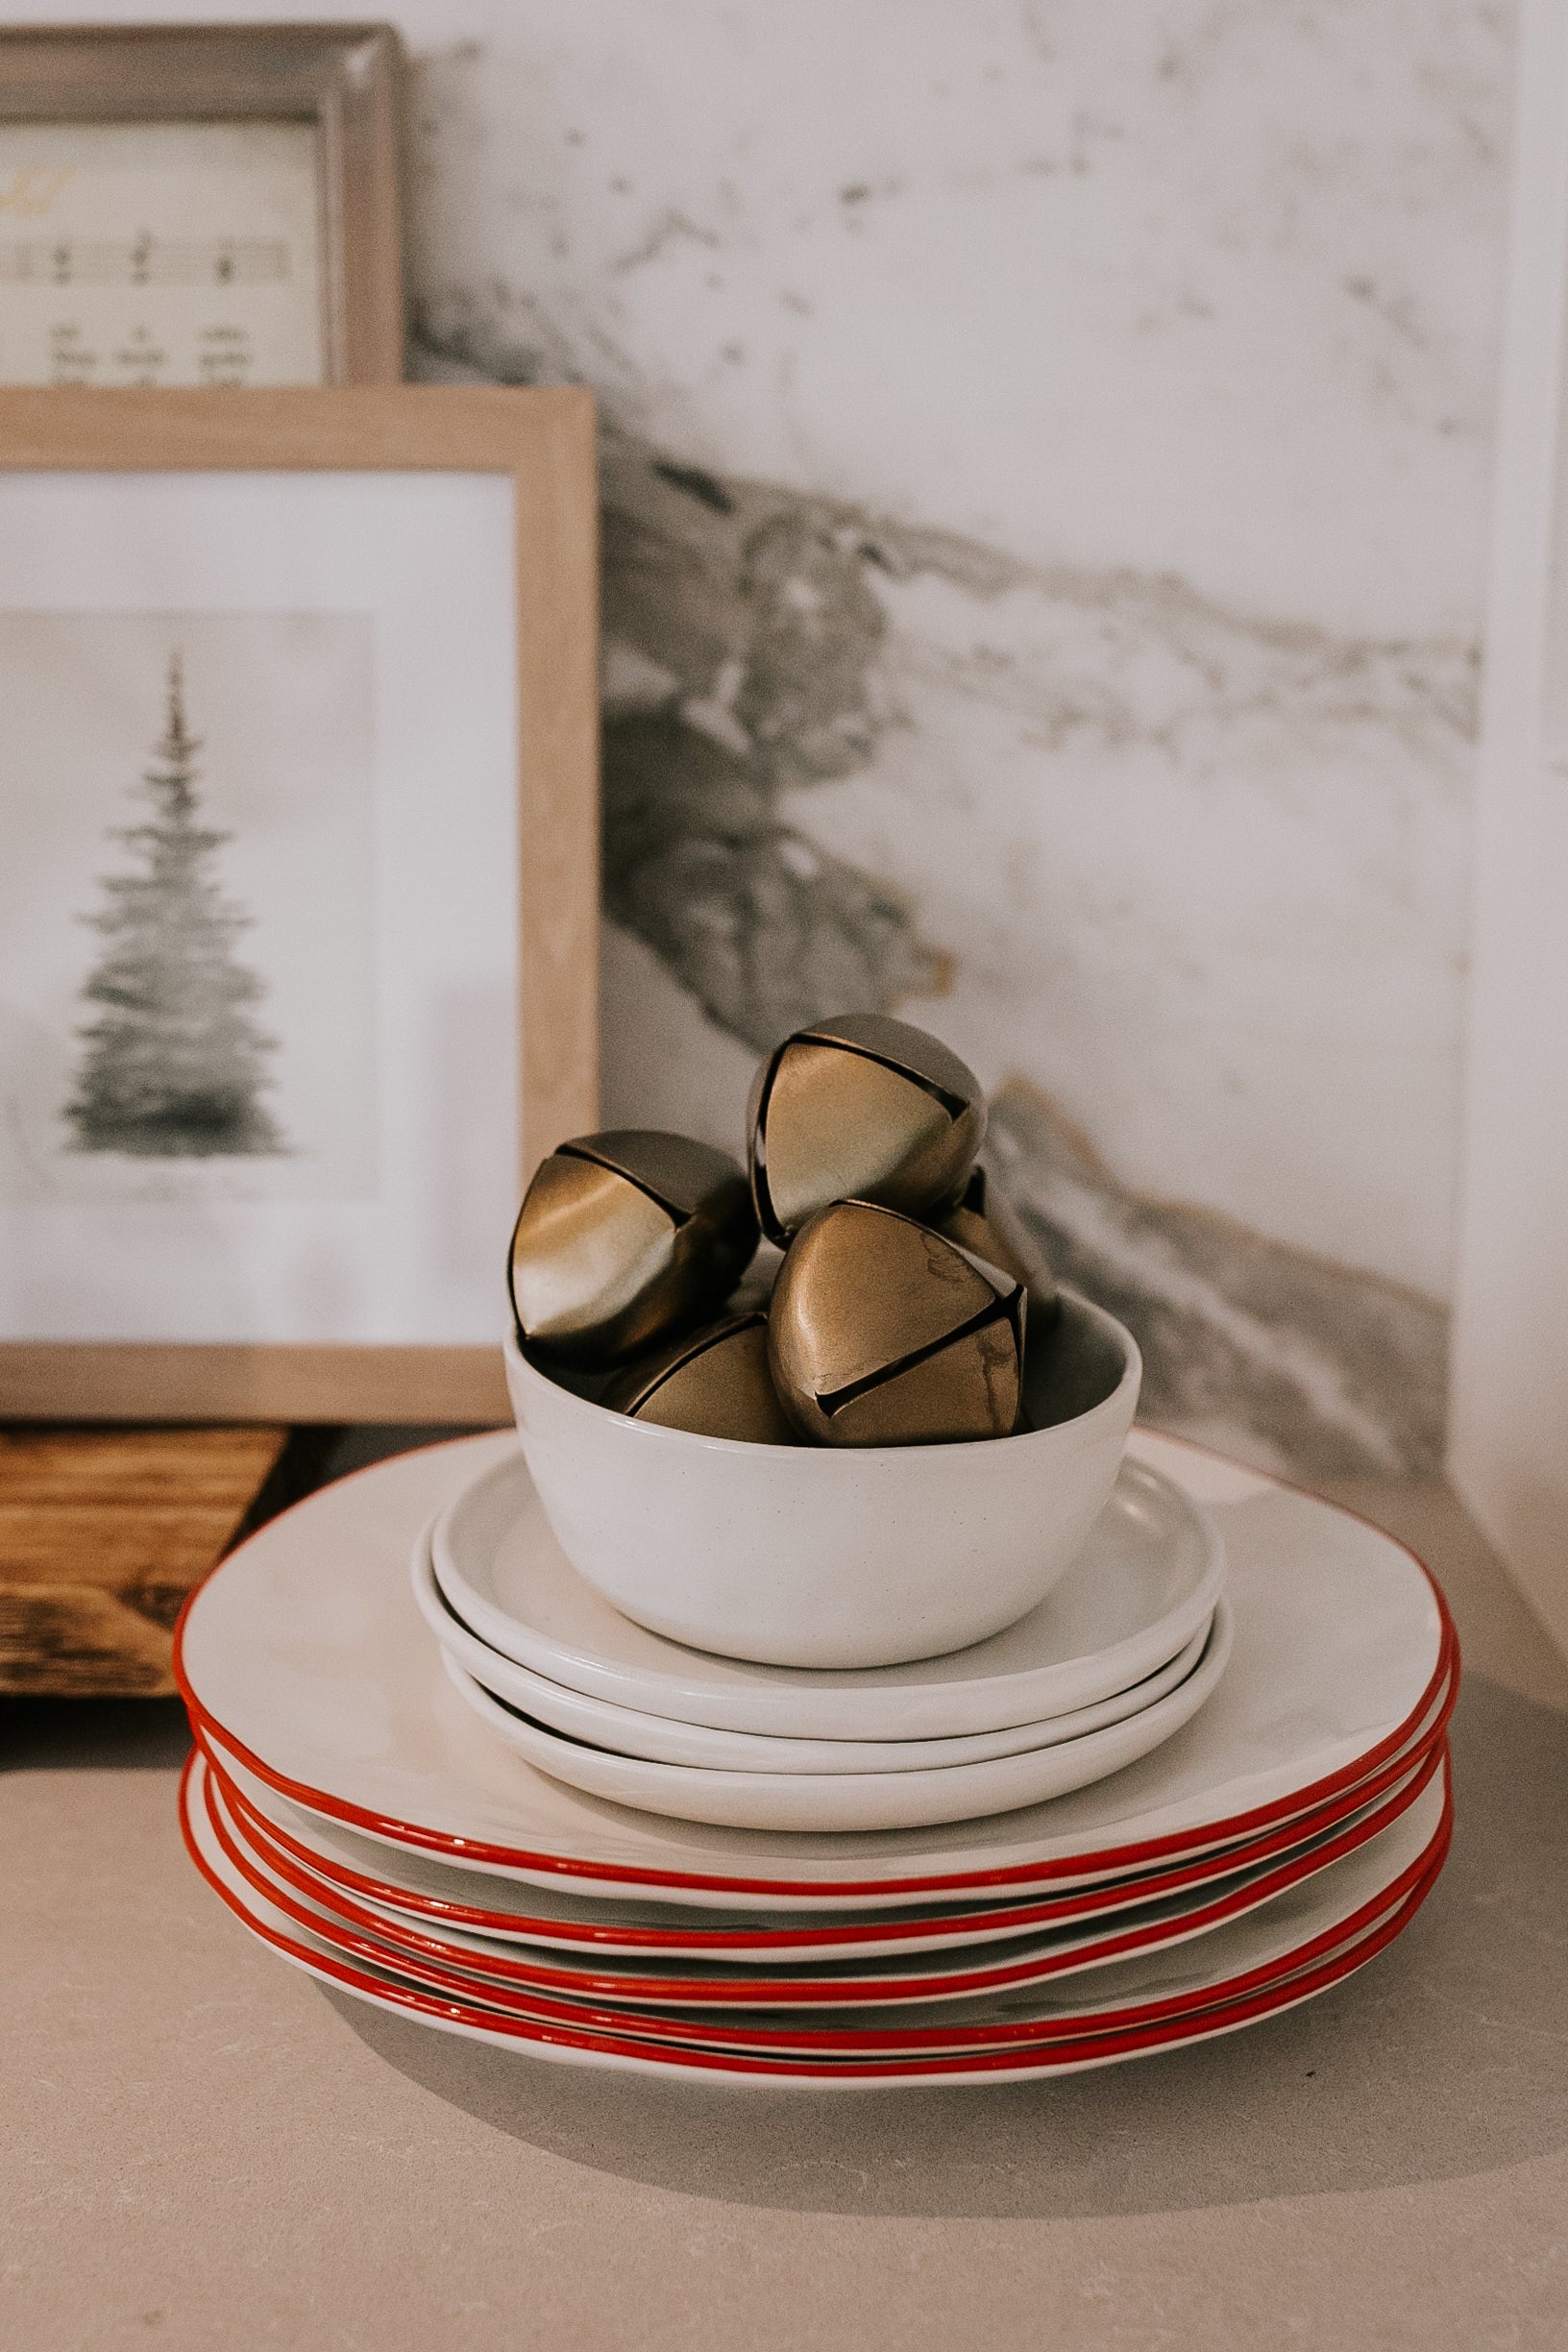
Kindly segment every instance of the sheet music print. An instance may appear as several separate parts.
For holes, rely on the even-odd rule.
[[[257,238],[162,239],[144,233],[134,239],[115,242],[73,239],[68,237],[0,240],[0,282],[20,283],[216,286],[283,282],[290,275],[290,254],[285,240]],[[0,190],[0,213],[6,209],[6,193]]]
[[[323,377],[314,133],[306,124],[0,125],[0,381],[45,384],[256,384],[321,381]]]

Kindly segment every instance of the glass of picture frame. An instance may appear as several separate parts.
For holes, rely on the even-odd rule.
[[[106,387],[394,383],[404,373],[404,312],[396,137],[402,51],[396,32],[386,25],[0,28],[0,384]]]
[[[0,1418],[478,1421],[503,1418],[504,1244],[527,1171],[562,1139],[597,1124],[598,752],[595,475],[591,395],[579,389],[486,387],[0,392]]]

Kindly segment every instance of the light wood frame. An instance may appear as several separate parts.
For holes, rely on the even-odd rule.
[[[403,70],[402,45],[394,27],[374,23],[278,25],[253,23],[212,26],[78,26],[0,28],[0,121],[254,120],[313,122],[318,132],[323,269],[323,343],[327,383],[392,384],[403,379],[405,325],[397,146]]]
[[[599,841],[597,647],[597,520],[593,399],[585,389],[479,386],[273,390],[0,390],[0,470],[114,472],[330,471],[501,473],[514,481],[518,625],[521,1186],[534,1164],[562,1139],[597,1125]],[[508,1417],[499,1347],[109,1344],[48,1341],[0,1343],[0,1419],[500,1422]]]

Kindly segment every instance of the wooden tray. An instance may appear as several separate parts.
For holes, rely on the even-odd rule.
[[[274,1425],[94,1429],[19,1424],[0,1429],[0,1693],[74,1696],[165,1696],[175,1691],[169,1657],[172,1628],[184,1599],[240,1536],[307,1490],[335,1431]]]

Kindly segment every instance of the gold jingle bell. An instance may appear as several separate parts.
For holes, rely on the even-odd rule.
[[[921,1217],[958,1197],[984,1137],[987,1111],[977,1079],[954,1053],[921,1029],[888,1017],[853,1013],[795,1032],[776,1048],[756,1075],[748,1110],[750,1177],[762,1232],[780,1247],[818,1209],[852,1197]]]
[[[958,1204],[931,1221],[938,1232],[1026,1286],[1032,1332],[1039,1334],[1041,1318],[1053,1315],[1058,1303],[1056,1279],[1044,1253],[1037,1247],[1004,1195],[990,1182],[986,1168],[976,1165]]]
[[[779,1401],[769,1367],[766,1313],[753,1311],[723,1320],[660,1352],[654,1359],[625,1366],[607,1384],[599,1402],[632,1418],[706,1436],[757,1444],[795,1445],[799,1440]]]
[[[754,1253],[758,1231],[745,1175],[730,1155],[693,1139],[660,1131],[626,1130],[576,1139],[560,1146],[540,1164],[526,1193],[513,1234],[509,1259],[509,1288],[521,1338],[547,1360],[588,1366],[619,1362],[687,1322],[718,1311]]]
[[[779,1399],[802,1434],[833,1446],[887,1446],[975,1440],[1009,1435],[1017,1425],[1020,1402],[1026,1296],[1022,1283],[913,1219],[874,1204],[846,1200],[817,1213],[796,1235],[780,1269],[769,1313],[770,1358]]]

